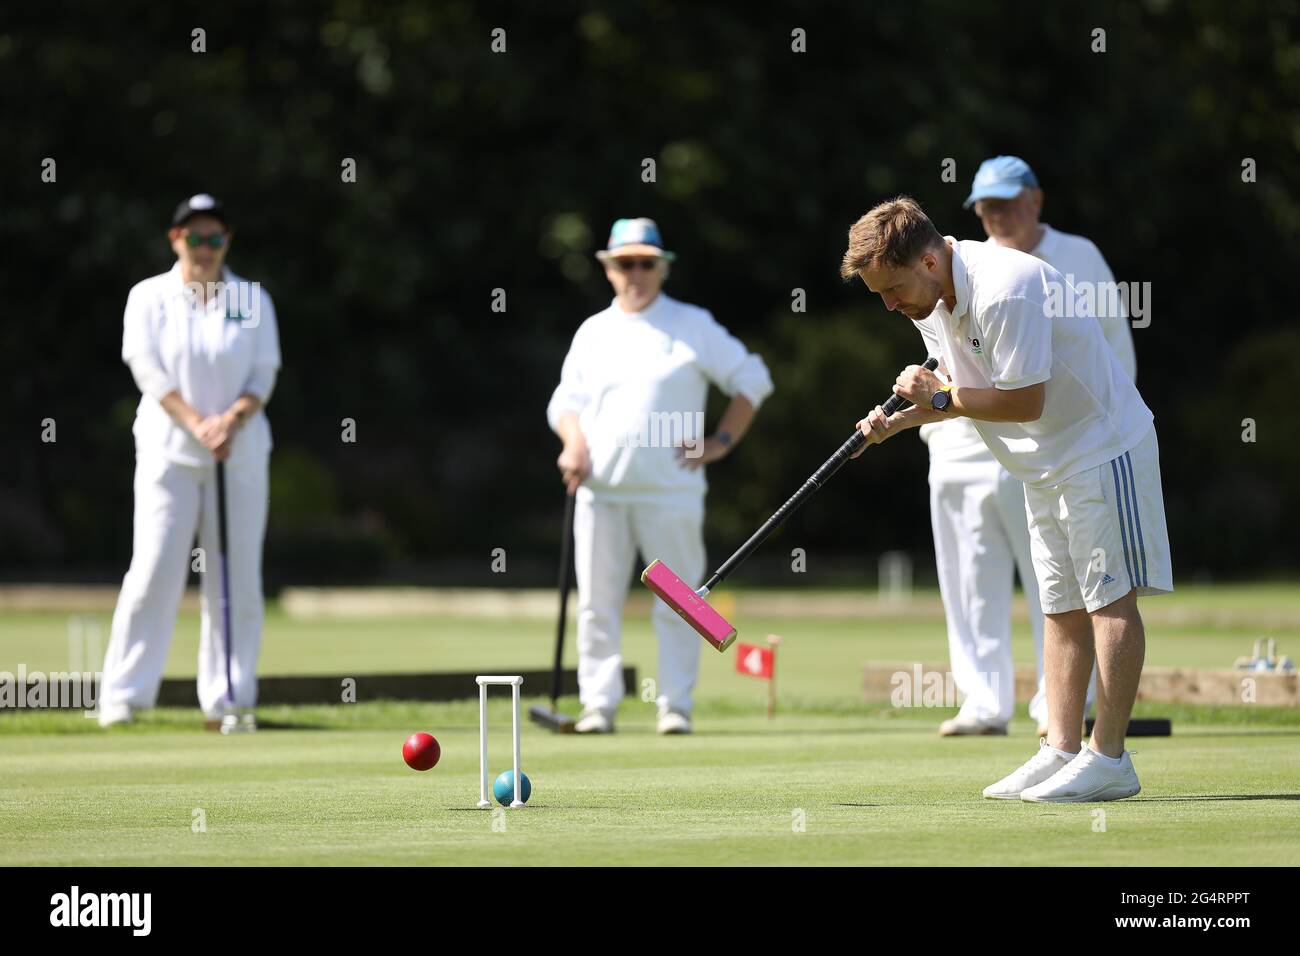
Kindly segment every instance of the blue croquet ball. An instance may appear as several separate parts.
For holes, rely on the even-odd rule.
[[[506,770],[497,777],[493,786],[493,795],[502,806],[508,806],[514,801],[514,775],[513,770]],[[526,803],[531,795],[532,786],[527,774],[521,772],[520,796],[522,801]]]

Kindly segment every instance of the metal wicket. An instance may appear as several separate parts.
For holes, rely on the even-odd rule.
[[[520,691],[523,680],[522,676],[479,676],[475,678],[479,687],[480,709],[480,799],[477,806],[481,808],[489,808],[492,804],[488,794],[487,695],[488,685],[510,685],[512,689],[512,721],[514,801],[509,805],[513,808],[525,806],[521,796]]]

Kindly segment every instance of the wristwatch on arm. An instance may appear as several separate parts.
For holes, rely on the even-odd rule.
[[[937,412],[946,413],[950,410],[952,400],[951,393],[954,384],[951,382],[943,386],[932,395],[931,404],[932,409]]]

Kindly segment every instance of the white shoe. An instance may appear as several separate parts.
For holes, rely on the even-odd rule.
[[[1060,770],[1069,765],[1070,758],[1062,755],[1042,739],[1038,752],[1019,768],[1007,776],[983,790],[983,797],[991,799],[1001,799],[1012,800],[1019,799],[1025,790],[1048,779]]]
[[[1114,766],[1103,759],[1089,746],[1085,746],[1076,758],[1045,781],[1026,789],[1021,795],[1022,801],[1055,803],[1096,802],[1123,799],[1137,794],[1141,788],[1128,751],[1122,753],[1119,766]]]
[[[105,728],[117,725],[130,724],[133,720],[133,712],[128,704],[101,704],[97,712],[97,719],[100,727]]]
[[[940,737],[975,735],[1007,735],[1007,723],[993,720],[986,720],[960,715],[944,721],[940,724],[939,733]]]
[[[256,732],[257,728],[255,716],[251,709],[241,709],[236,711],[223,714],[220,720],[219,729],[223,735],[250,733]]]
[[[667,709],[659,714],[657,722],[657,732],[662,735],[690,734],[693,730],[689,717],[677,711]]]
[[[574,732],[580,734],[606,734],[615,732],[611,713],[595,708],[591,708],[583,711],[574,727]]]

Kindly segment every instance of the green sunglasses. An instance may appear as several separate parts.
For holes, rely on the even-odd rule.
[[[227,241],[227,237],[225,233],[215,233],[205,236],[192,233],[187,233],[185,238],[189,247],[193,248],[197,248],[206,243],[211,249],[219,249],[224,247]]]

